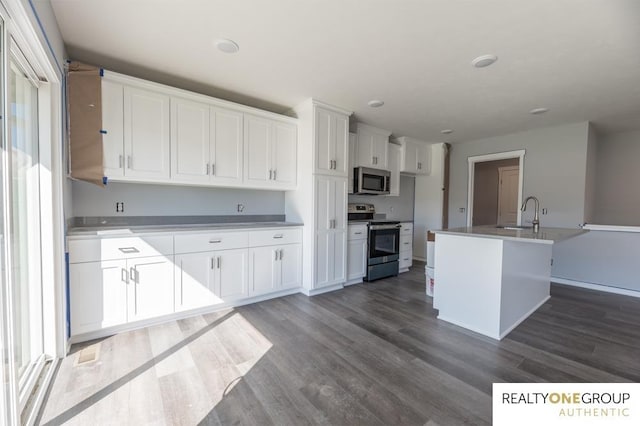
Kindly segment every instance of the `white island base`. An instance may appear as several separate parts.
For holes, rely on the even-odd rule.
[[[434,307],[440,311],[437,318],[493,338],[500,340],[550,298],[550,278],[553,240],[531,239],[506,239],[476,235],[468,236],[437,232],[435,248],[435,257],[437,264],[435,271]]]

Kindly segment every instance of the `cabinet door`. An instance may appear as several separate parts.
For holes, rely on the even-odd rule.
[[[335,244],[335,232],[321,231],[316,233],[315,268],[315,284],[314,288],[317,288],[333,284],[334,268],[333,255],[333,248]]]
[[[302,244],[292,244],[290,245],[285,245],[280,247],[280,272],[281,275],[279,289],[286,289],[300,287],[302,284]]]
[[[367,239],[360,239],[358,240],[348,241],[347,264],[347,279],[352,280],[364,277],[366,275],[367,257]]]
[[[400,178],[401,156],[401,152],[402,148],[398,145],[394,144],[389,144],[388,148],[389,152],[388,164],[390,173],[390,192],[389,196],[400,196]]]
[[[280,274],[279,247],[271,246],[266,247],[252,248],[249,250],[250,254],[250,264],[249,268],[250,272],[249,284],[250,284],[249,294],[252,296],[268,293],[278,290],[280,279]]]
[[[418,145],[412,142],[405,141],[403,145],[403,159],[401,172],[402,171],[413,174],[418,172],[417,166],[418,162]]]
[[[316,176],[315,200],[316,206],[316,230],[321,231],[326,231],[333,228],[334,221],[335,203],[334,199],[335,195],[335,188],[332,180],[330,177]]]
[[[272,124],[269,120],[246,114],[244,116],[244,168],[245,182],[248,184],[257,184],[264,187],[272,178],[272,170],[270,165],[271,155]]]
[[[358,166],[377,168],[378,167],[375,163],[375,156],[373,147],[374,145],[374,135],[368,131],[362,130],[358,130],[357,137],[357,152],[358,160],[357,162]]]
[[[334,232],[332,252],[331,260],[333,264],[332,271],[333,269],[333,283],[344,283],[346,280],[346,266],[347,232],[343,230],[339,230]]]
[[[295,189],[297,180],[297,126],[286,123],[274,122],[273,127],[272,154],[271,168],[273,169],[273,177],[274,185],[283,189]]]
[[[349,157],[348,153],[349,147],[349,134],[348,130],[349,126],[349,120],[347,116],[338,113],[334,113],[335,140],[334,147],[334,175],[342,177],[348,177],[349,161]]]
[[[122,85],[117,83],[111,82],[103,78],[101,83],[102,89],[102,130],[107,132],[102,136],[103,144],[103,153],[104,175],[110,178],[120,178],[124,176],[124,132],[123,128],[124,112],[124,90]]]
[[[212,251],[207,253],[196,253],[179,255],[175,255],[175,311],[180,311],[192,309],[215,304],[221,301],[214,295],[214,283],[213,281],[215,268],[214,257]]]
[[[127,278],[126,261],[115,261],[89,262],[69,265],[71,335],[76,335],[126,323],[127,319]]]
[[[243,177],[243,114],[238,112],[211,107],[211,112],[212,151],[211,160],[211,181],[223,184],[241,184]]]
[[[124,87],[124,141],[126,162],[125,176],[131,178],[156,179],[166,181],[170,175],[170,100],[168,96],[138,88]]]
[[[223,302],[228,302],[248,297],[248,249],[235,249],[233,250],[224,250],[215,252],[215,266],[217,270],[215,273],[215,291],[218,298]]]
[[[331,124],[334,120],[330,112],[316,106],[315,111],[315,142],[316,160],[315,169],[315,173],[328,174],[333,174],[333,163],[332,163],[335,147],[335,126]]]
[[[205,182],[209,181],[210,135],[210,118],[209,106],[206,104],[175,98],[171,100],[171,177],[177,181],[198,182]]]
[[[381,169],[387,169],[388,165],[388,151],[389,137],[385,135],[379,134],[372,134],[372,153],[375,160],[374,167]]]
[[[431,145],[423,144],[417,144],[417,152],[416,159],[417,157],[416,165],[417,163],[416,173],[423,175],[429,175],[431,170]]]
[[[174,275],[172,258],[160,256],[145,258],[127,260],[130,276],[128,301],[128,322],[166,315],[174,312]]]
[[[347,179],[341,178],[335,178],[333,181],[331,202],[333,209],[334,225],[333,229],[342,230],[346,232],[347,228]]]

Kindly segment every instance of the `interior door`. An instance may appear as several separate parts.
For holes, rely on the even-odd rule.
[[[512,167],[502,167],[498,168],[499,176],[498,205],[498,224],[504,226],[513,225],[517,225],[518,203],[519,179],[519,166]]]

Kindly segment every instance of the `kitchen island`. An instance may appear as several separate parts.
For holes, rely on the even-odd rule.
[[[553,243],[579,235],[588,231],[580,229],[542,228],[536,233],[531,229],[506,229],[493,226],[480,226],[436,231],[435,257],[436,261],[434,299],[433,306],[440,311],[437,318],[499,340],[505,336],[549,299]]]

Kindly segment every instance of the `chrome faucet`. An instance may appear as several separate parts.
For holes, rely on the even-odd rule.
[[[533,228],[533,232],[538,232],[540,223],[539,218],[539,200],[534,196],[528,196],[524,201],[521,207],[521,211],[526,211],[527,204],[529,200],[533,199],[535,202],[535,212],[534,217],[532,222]]]

